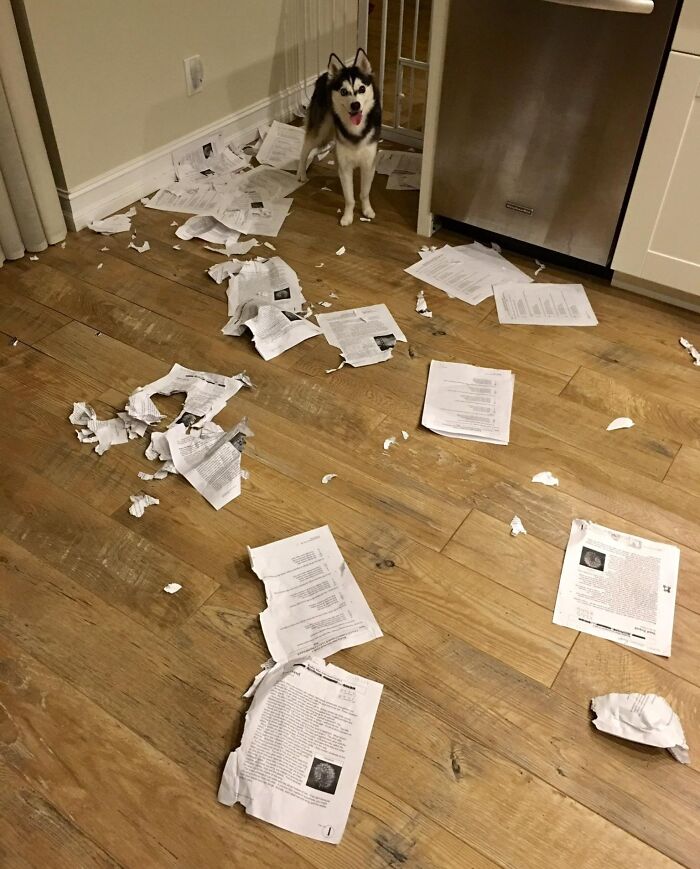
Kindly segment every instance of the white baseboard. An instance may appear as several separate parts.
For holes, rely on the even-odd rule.
[[[611,282],[612,286],[634,292],[640,295],[698,313],[700,313],[700,298],[696,295],[635,277],[615,270]]]
[[[175,180],[172,158],[174,152],[206,136],[221,133],[225,143],[243,144],[255,138],[258,127],[273,120],[288,121],[294,117],[294,111],[306,98],[315,81],[316,75],[308,79],[219,120],[90,180],[70,190],[57,189],[66,221],[71,229],[80,230],[94,220],[105,216],[149,194]]]

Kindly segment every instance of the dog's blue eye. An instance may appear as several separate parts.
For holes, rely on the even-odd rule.
[[[358,91],[359,94],[361,94],[365,93],[366,89],[364,86],[361,86]]]
[[[341,96],[347,96],[349,92],[348,91],[346,88],[341,88],[340,92]]]

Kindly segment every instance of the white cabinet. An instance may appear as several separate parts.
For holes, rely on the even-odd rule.
[[[670,54],[612,264],[615,271],[614,283],[626,285],[630,277],[700,296],[700,56],[673,50]]]

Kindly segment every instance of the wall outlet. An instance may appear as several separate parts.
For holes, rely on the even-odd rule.
[[[195,55],[184,59],[184,63],[186,84],[187,95],[193,95],[201,91],[204,86],[204,72],[202,60],[200,55]]]

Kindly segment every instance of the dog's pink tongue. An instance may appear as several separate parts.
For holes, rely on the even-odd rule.
[[[359,125],[361,122],[363,117],[362,112],[357,112],[357,113],[350,115],[351,122],[355,125]]]

